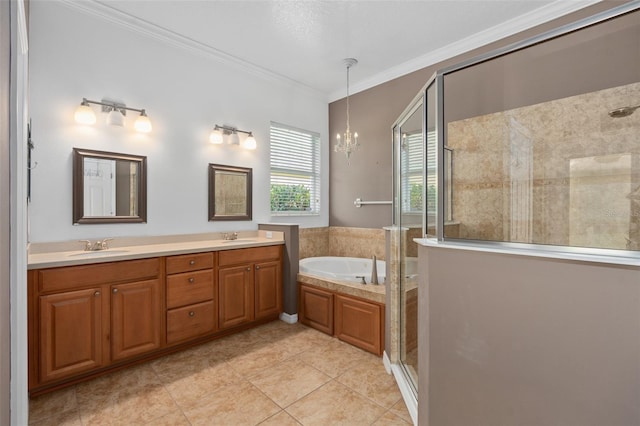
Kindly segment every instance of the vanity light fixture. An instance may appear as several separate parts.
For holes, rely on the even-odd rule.
[[[353,58],[347,58],[342,61],[346,65],[347,71],[347,85],[346,108],[347,121],[346,122],[346,130],[343,139],[339,132],[337,135],[337,141],[334,147],[335,152],[340,152],[344,153],[349,161],[351,153],[357,150],[360,145],[358,142],[358,136],[357,132],[352,133],[350,129],[350,115],[349,92],[349,74],[350,68],[358,63],[357,59]]]
[[[124,104],[103,99],[101,102],[94,101],[83,98],[82,102],[76,110],[74,117],[76,122],[80,124],[91,125],[96,123],[96,116],[89,104],[102,105],[102,112],[108,112],[107,123],[112,125],[123,126],[127,110],[132,111],[139,112],[140,114],[134,123],[134,127],[136,131],[144,133],[151,132],[152,126],[145,109],[140,109],[128,107]]]
[[[256,140],[253,136],[251,131],[246,131],[235,128],[236,127],[222,125],[222,126],[216,124],[209,137],[210,144],[224,144],[224,137],[227,136],[227,143],[230,145],[240,145],[240,141],[238,133],[244,133],[248,135],[242,144],[245,149],[251,150],[255,150],[257,146]]]

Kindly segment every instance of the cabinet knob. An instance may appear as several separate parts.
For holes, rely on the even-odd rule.
[[[191,265],[195,265],[196,261],[195,263],[195,260],[190,260],[189,264]]]
[[[95,297],[100,296],[101,292],[100,294],[100,291],[96,291],[94,294]]]
[[[195,316],[195,312],[193,311],[189,311],[189,315],[190,317],[194,317]]]
[[[256,267],[256,270],[260,269],[260,266],[256,265],[255,269]]]
[[[115,294],[116,293],[118,293],[118,289],[116,288],[115,288],[111,291]]]
[[[251,268],[249,267],[246,268],[247,271],[251,271]]]
[[[194,281],[195,281],[193,277],[192,277],[188,279],[189,284],[190,283],[194,283]]]

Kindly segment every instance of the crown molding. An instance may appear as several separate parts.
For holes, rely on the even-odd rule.
[[[58,0],[64,5],[80,12],[90,15],[166,44],[209,58],[238,70],[270,82],[298,89],[311,96],[331,102],[344,98],[344,90],[341,89],[328,94],[305,84],[232,55],[223,51],[160,26],[138,18],[95,0]],[[350,85],[351,94],[357,93],[480,47],[597,3],[603,0],[557,0],[552,3],[473,35],[413,59],[397,65],[366,79]]]
[[[574,1],[556,0],[555,2],[537,9],[455,42],[421,56],[397,65],[366,79],[350,85],[350,95],[354,94],[435,64],[507,37],[600,2],[602,0],[578,0]],[[344,90],[331,92],[328,99],[330,103],[345,97]]]
[[[244,60],[208,45],[175,32],[163,27],[138,18],[95,0],[58,0],[65,6],[122,27],[128,30],[156,40],[162,43],[169,45],[200,55],[210,58],[220,63],[270,82],[296,88],[311,96],[321,99],[326,100],[326,93],[285,76]]]

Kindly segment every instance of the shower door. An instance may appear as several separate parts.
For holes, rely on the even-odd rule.
[[[394,141],[393,145],[394,159],[394,222],[391,248],[396,270],[395,277],[398,285],[394,287],[397,292],[398,314],[398,334],[397,361],[401,368],[402,374],[417,399],[418,385],[418,378],[417,303],[418,299],[417,272],[417,245],[413,239],[423,237],[424,199],[425,192],[424,181],[424,138],[423,134],[424,112],[422,96],[419,96],[398,120],[393,129]]]

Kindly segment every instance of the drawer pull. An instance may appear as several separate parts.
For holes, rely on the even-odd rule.
[[[194,283],[194,281],[195,281],[193,277],[192,277],[188,279],[189,284],[190,283]]]
[[[116,293],[118,293],[118,289],[116,288],[115,288],[111,291],[115,294]]]
[[[96,291],[94,294],[95,297],[100,296],[101,292],[100,294],[100,291]]]
[[[189,264],[191,265],[195,265],[196,261],[195,263],[195,260],[190,260]]]
[[[189,315],[190,317],[194,317],[195,316],[195,312],[193,311],[189,311]]]

